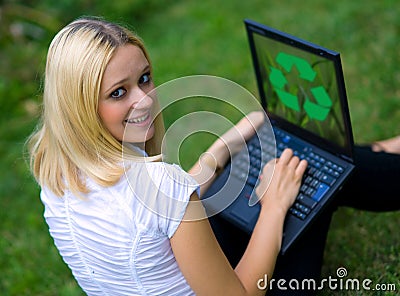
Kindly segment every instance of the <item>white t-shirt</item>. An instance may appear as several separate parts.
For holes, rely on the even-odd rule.
[[[150,163],[130,163],[125,174],[116,185],[109,187],[102,187],[89,180],[87,184],[91,191],[83,198],[76,197],[67,192],[61,199],[44,187],[40,195],[45,207],[44,215],[55,244],[64,260],[68,265],[82,289],[89,295],[190,295],[194,294],[177,265],[169,240],[174,234],[182,219],[191,194],[195,191],[199,192],[198,184],[178,166],[157,162]]]

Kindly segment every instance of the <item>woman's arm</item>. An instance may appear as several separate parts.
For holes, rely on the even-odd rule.
[[[272,278],[275,262],[281,247],[284,221],[287,211],[293,203],[297,195],[301,182],[302,178],[308,163],[304,160],[300,161],[298,157],[293,156],[292,150],[286,148],[275,165],[271,161],[263,169],[262,180],[256,190],[257,195],[263,197],[260,201],[261,205],[261,211],[256,225],[244,254],[235,269],[239,276],[247,280],[247,285],[254,287],[256,284],[256,280],[264,278],[264,275],[268,275],[268,279]]]
[[[233,270],[223,253],[214,235],[207,219],[189,221],[192,215],[199,217],[199,212],[204,211],[199,205],[197,194],[193,195],[187,209],[184,219],[171,239],[171,245],[181,270],[190,285],[197,295],[264,295],[265,291],[257,289],[257,280],[264,278],[266,273],[270,279],[281,244],[284,219],[288,209],[293,202],[298,191],[307,163],[293,156],[292,151],[287,149],[282,153],[281,157],[276,163],[270,162],[264,167],[262,178],[256,192],[261,196],[261,212],[248,246],[237,267]]]
[[[251,138],[259,127],[264,123],[265,117],[264,113],[260,111],[255,111],[250,113],[238,122],[235,126],[230,129],[212,144],[206,152],[201,155],[199,159],[189,171],[192,176],[200,185],[200,196],[206,191],[215,179],[218,170],[224,168],[230,157],[240,151],[244,146],[246,141]]]

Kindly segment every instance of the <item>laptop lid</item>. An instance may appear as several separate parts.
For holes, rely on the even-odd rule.
[[[336,52],[306,41],[269,27],[250,20],[245,20],[246,27],[255,71],[261,103],[273,124],[325,150],[351,162],[353,158],[353,138],[340,55]]]

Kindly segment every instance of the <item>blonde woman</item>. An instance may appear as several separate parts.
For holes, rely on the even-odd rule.
[[[294,200],[307,164],[292,155],[291,150],[285,150],[275,166],[275,173],[267,192],[268,178],[262,178],[257,189],[262,207],[261,214],[243,257],[233,270],[213,234],[198,197],[213,179],[215,168],[224,166],[229,157],[229,151],[240,149],[240,137],[248,139],[262,122],[260,114],[253,113],[239,122],[235,129],[239,134],[229,131],[209,148],[203,162],[195,165],[189,174],[177,166],[160,162],[160,140],[163,135],[162,117],[156,115],[158,110],[156,97],[151,93],[154,88],[150,59],[140,39],[125,28],[96,18],[81,18],[69,24],[56,35],[49,48],[46,67],[42,119],[37,131],[30,137],[31,166],[33,173],[41,187],[41,198],[45,206],[44,215],[55,244],[82,289],[89,295],[261,295],[266,292],[257,288],[257,281],[272,273],[280,247],[285,214]],[[268,163],[264,169],[264,176],[268,174],[272,164]]]

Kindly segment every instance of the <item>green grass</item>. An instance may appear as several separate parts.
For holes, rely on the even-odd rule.
[[[250,18],[340,52],[342,56],[355,140],[363,143],[395,135],[399,132],[400,112],[400,80],[399,63],[400,7],[396,1],[349,1],[345,0],[285,1],[238,0],[226,1],[163,1],[99,1],[96,6],[89,0],[80,1],[68,0],[60,1],[40,0],[24,1],[24,6],[15,6],[19,1],[5,0],[0,5],[2,16],[0,20],[0,197],[1,206],[0,263],[1,268],[0,295],[83,295],[55,249],[42,216],[43,208],[39,199],[39,189],[29,174],[23,153],[23,143],[35,125],[37,108],[40,102],[41,82],[46,49],[54,33],[64,24],[82,14],[98,14],[129,25],[144,39],[154,63],[155,79],[158,84],[186,75],[199,74],[217,75],[233,80],[256,94],[255,80],[242,19]],[[400,250],[399,213],[371,213],[342,208],[335,215],[329,234],[323,270],[324,276],[335,275],[338,267],[345,266],[352,278],[369,278],[375,283],[396,283],[399,290]],[[192,154],[185,155],[189,159],[195,158],[213,137],[208,137],[200,146],[194,141],[186,141]],[[365,295],[360,293],[342,291],[337,295]],[[374,291],[374,295],[393,295]],[[327,290],[320,295],[329,295]]]

